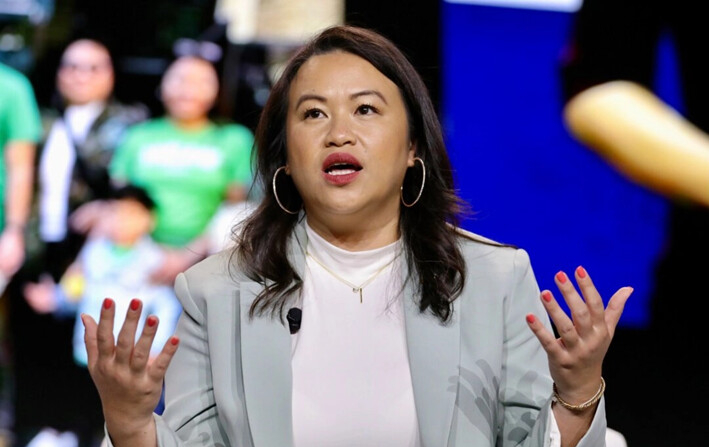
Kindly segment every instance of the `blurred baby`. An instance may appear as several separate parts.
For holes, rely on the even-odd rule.
[[[117,189],[106,207],[95,230],[84,244],[76,260],[68,269],[57,285],[49,276],[41,278],[40,283],[29,283],[25,288],[25,297],[30,306],[38,313],[53,313],[57,316],[72,317],[76,318],[73,342],[73,353],[75,361],[80,365],[87,366],[87,357],[84,341],[84,328],[79,317],[83,312],[98,320],[103,300],[107,297],[114,299],[116,307],[116,321],[114,325],[114,337],[117,337],[128,309],[134,297],[142,300],[144,309],[136,337],[142,332],[142,327],[149,315],[157,316],[159,323],[150,357],[156,356],[174,331],[181,309],[171,286],[151,283],[150,275],[161,266],[164,254],[160,247],[150,236],[155,221],[153,201],[143,189],[132,185],[127,185]]]

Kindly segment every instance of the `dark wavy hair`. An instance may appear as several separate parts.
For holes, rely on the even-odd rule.
[[[233,253],[248,277],[265,285],[265,289],[254,302],[250,311],[251,316],[267,314],[283,317],[289,295],[302,287],[302,281],[287,257],[292,232],[300,216],[287,214],[279,207],[270,185],[276,169],[286,164],[286,121],[290,85],[301,66],[313,56],[338,51],[354,54],[366,60],[397,85],[405,103],[411,141],[416,143],[416,156],[422,159],[426,167],[425,187],[419,201],[412,207],[401,206],[400,228],[409,275],[406,281],[415,281],[420,312],[430,311],[444,323],[451,318],[452,303],[461,293],[465,280],[465,262],[458,245],[455,227],[467,208],[455,193],[452,171],[438,118],[424,82],[403,53],[388,39],[370,30],[349,26],[335,26],[323,30],[293,56],[274,85],[262,113],[256,132],[256,179],[264,193],[263,200],[254,212],[243,224]],[[302,200],[289,176],[279,175],[278,194],[281,201],[290,211],[302,207]],[[407,203],[412,203],[420,191],[422,170],[418,161],[406,174],[403,186],[403,196]]]

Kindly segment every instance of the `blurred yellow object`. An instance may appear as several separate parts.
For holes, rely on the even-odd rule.
[[[582,91],[569,101],[564,110],[564,119],[572,135],[597,153],[632,181],[669,197],[689,200],[709,207],[709,136],[695,126],[641,85],[627,81],[611,81]]]
[[[83,295],[85,287],[85,280],[84,276],[80,273],[67,273],[62,279],[60,284],[68,300],[75,302],[80,300]]]

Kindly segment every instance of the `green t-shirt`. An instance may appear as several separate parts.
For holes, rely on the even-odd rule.
[[[6,179],[5,152],[7,143],[15,141],[37,143],[41,137],[41,122],[33,87],[25,76],[12,68],[0,63],[0,200],[0,232],[4,228],[5,220],[5,197]]]
[[[228,187],[234,184],[249,186],[252,177],[251,162],[251,151],[253,144],[253,135],[249,129],[238,124],[210,125],[197,131],[186,131],[177,127],[168,119],[163,117],[139,124],[129,129],[110,163],[110,174],[113,179],[128,182],[144,188],[156,203],[157,221],[153,236],[157,242],[175,246],[183,246],[202,233],[223,200]]]

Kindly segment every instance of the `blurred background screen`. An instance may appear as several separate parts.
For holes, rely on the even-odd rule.
[[[636,289],[622,316],[621,326],[642,327],[648,325],[654,269],[665,240],[667,204],[664,198],[626,180],[596,155],[570,137],[562,122],[562,99],[560,67],[566,51],[575,12],[581,1],[469,0],[442,2],[442,117],[462,196],[470,202],[476,214],[465,224],[469,230],[525,248],[530,254],[540,286],[554,291],[553,276],[560,269],[571,272],[579,265],[586,267],[604,297],[608,299],[617,288],[630,284]],[[670,40],[664,40],[657,55],[658,73],[656,82],[663,98],[679,108],[675,56]]]

